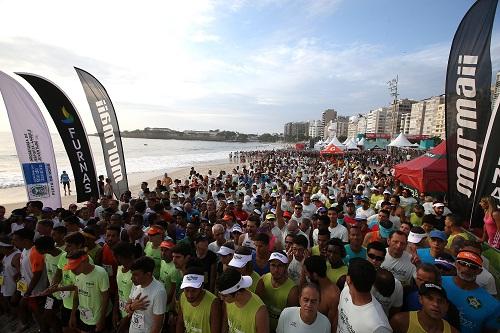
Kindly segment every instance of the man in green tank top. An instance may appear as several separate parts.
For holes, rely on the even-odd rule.
[[[288,256],[282,251],[277,251],[272,253],[269,260],[270,266],[270,272],[261,277],[257,284],[256,293],[266,305],[268,309],[270,321],[270,330],[275,331],[278,323],[279,317],[283,309],[287,307],[297,306],[299,304],[298,300],[299,296],[298,288],[288,276]]]
[[[223,317],[222,322],[222,332],[235,333],[269,333],[269,316],[265,305],[259,297],[246,289],[252,284],[252,280],[250,276],[243,276],[235,269],[230,267],[220,275],[216,284],[220,297],[224,303]]]
[[[160,247],[161,243],[164,239],[164,229],[157,225],[152,225],[147,232],[149,239],[144,249],[145,255],[153,259],[155,263],[154,276],[157,280],[160,275],[161,257],[161,249]]]
[[[184,276],[180,289],[184,290],[181,295],[177,318],[176,333],[192,332],[215,333],[221,331],[221,303],[217,297],[207,290],[203,289],[204,277],[203,269],[196,267],[190,267]]]
[[[442,318],[446,315],[449,304],[445,291],[441,286],[431,283],[423,283],[419,289],[419,299],[422,305],[422,309],[418,311],[404,312],[397,313],[391,318],[390,323],[392,328],[395,333],[404,333],[408,332],[417,333],[435,332],[452,333],[459,332],[455,328]]]
[[[250,291],[255,293],[257,284],[260,278],[259,274],[254,271],[253,268],[252,253],[252,249],[248,247],[244,246],[239,246],[228,265],[228,267],[232,267],[237,269],[243,276],[250,276],[252,279],[252,285],[248,288]]]
[[[118,293],[118,298],[116,298],[113,307],[113,316],[112,318],[114,327],[128,327],[129,318],[127,318],[127,311],[125,310],[125,306],[128,302],[130,293],[133,286],[131,267],[136,258],[133,244],[121,242],[113,247],[113,253],[119,265],[117,271],[116,277]]]

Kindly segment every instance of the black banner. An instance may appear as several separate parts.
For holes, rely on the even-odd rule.
[[[53,83],[44,78],[37,75],[25,73],[16,73],[25,79],[34,89],[40,97],[47,109],[55,124],[63,143],[70,162],[74,177],[74,184],[76,188],[77,198],[77,202],[81,202],[88,201],[92,197],[98,198],[99,196],[95,167],[93,157],[84,127],[76,109],[64,92]]]
[[[87,72],[81,69],[74,67],[79,77],[88,101],[102,146],[106,168],[108,176],[111,180],[114,194],[119,199],[121,194],[128,190],[128,184],[122,145],[121,136],[115,111],[110,98],[102,84],[97,79]]]
[[[500,142],[498,123],[495,125],[491,110],[491,74],[490,44],[492,27],[498,0],[478,0],[469,10],[462,20],[454,37],[449,57],[446,80],[446,133],[447,141],[449,204],[452,211],[461,215],[466,221],[470,221],[472,226],[482,225],[478,203],[481,196],[492,193],[488,188],[498,186],[498,177],[493,176],[497,167]],[[497,134],[487,136],[487,132]],[[493,179],[495,184],[489,184]],[[485,154],[489,152],[490,156]]]

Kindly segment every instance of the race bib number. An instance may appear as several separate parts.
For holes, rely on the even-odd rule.
[[[103,267],[106,271],[108,274],[108,276],[113,276],[113,269],[111,265],[103,265]]]
[[[135,312],[134,313],[132,316],[131,322],[133,327],[136,329],[144,329],[144,314]]]
[[[18,281],[16,285],[17,286],[17,290],[21,292],[23,294],[27,292],[28,286],[26,282],[26,281],[21,279],[21,280]]]
[[[0,275],[0,285],[1,287],[4,283],[4,276],[2,275]]]
[[[82,320],[89,321],[93,321],[93,314],[91,310],[86,308],[79,308],[80,316]]]
[[[46,300],[44,308],[50,310],[53,308],[54,303],[54,299],[50,297],[47,297]]]
[[[68,298],[70,295],[70,291],[60,291],[60,297],[63,299]]]
[[[125,307],[127,303],[125,300],[119,300],[119,310],[123,312],[124,310],[125,312]]]

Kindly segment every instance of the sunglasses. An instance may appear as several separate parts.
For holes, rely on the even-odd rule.
[[[478,265],[465,261],[461,260],[456,260],[456,264],[457,263],[462,266],[465,267],[475,270],[480,270],[482,267]]]
[[[378,256],[372,253],[368,253],[367,256],[371,259],[379,261],[384,261],[385,259],[384,257],[380,256]]]

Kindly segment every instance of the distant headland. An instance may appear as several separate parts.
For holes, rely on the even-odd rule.
[[[273,134],[265,133],[261,135],[255,134],[247,134],[231,131],[221,131],[217,129],[215,130],[202,131],[190,130],[178,131],[167,128],[155,128],[147,127],[142,130],[139,129],[130,131],[121,131],[121,136],[125,138],[163,139],[184,140],[216,141],[225,142],[276,142],[284,140],[282,134]],[[90,134],[94,136],[98,136],[98,134]]]

